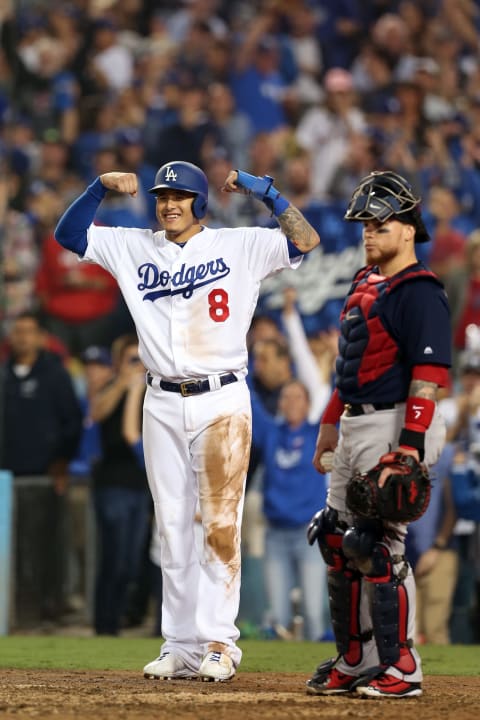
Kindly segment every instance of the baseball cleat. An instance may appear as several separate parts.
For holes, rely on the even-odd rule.
[[[307,688],[306,693],[312,695],[323,695],[344,694],[352,691],[352,686],[358,678],[357,677],[345,674],[333,668],[325,672],[322,668],[324,666],[319,666],[312,677],[306,682]]]
[[[235,674],[235,668],[232,659],[224,653],[216,651],[211,651],[206,654],[200,666],[198,673],[200,677],[203,681],[226,681],[231,679]]]
[[[386,673],[384,673],[379,676],[371,680],[364,686],[361,685],[356,687],[356,692],[363,697],[372,698],[391,698],[418,697],[422,695],[421,683],[417,682],[408,682]]]
[[[163,680],[178,679],[197,679],[198,675],[185,665],[184,661],[180,657],[176,656],[169,652],[165,652],[144,667],[143,671],[145,679],[159,679]]]

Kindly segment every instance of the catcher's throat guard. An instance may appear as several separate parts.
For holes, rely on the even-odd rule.
[[[346,503],[348,508],[355,516],[365,518],[374,518],[396,522],[411,522],[422,516],[428,507],[431,489],[431,484],[427,468],[413,457],[399,452],[393,452],[382,456],[378,464],[368,471],[363,473],[357,472],[348,482],[346,490]],[[378,486],[379,477],[384,469],[388,469],[390,473],[383,487]]]

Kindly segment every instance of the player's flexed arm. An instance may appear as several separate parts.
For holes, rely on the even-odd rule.
[[[136,196],[138,189],[138,179],[134,173],[110,172],[102,175],[89,185],[85,192],[72,203],[61,218],[55,230],[55,238],[62,246],[82,256],[84,255],[87,248],[87,232],[89,227],[93,222],[97,209],[108,190],[114,190]]]
[[[229,174],[222,189],[226,192],[237,192],[251,194],[265,204],[277,218],[281,229],[289,240],[294,244],[300,253],[307,253],[320,243],[320,236],[296,207],[289,203],[273,185],[273,178],[269,176],[257,177],[239,170],[232,170]]]

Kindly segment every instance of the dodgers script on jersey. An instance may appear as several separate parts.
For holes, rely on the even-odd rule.
[[[111,273],[116,279],[128,305],[137,329],[141,358],[146,368],[154,375],[173,380],[206,376],[230,370],[240,377],[246,375],[247,353],[245,337],[257,302],[261,281],[269,275],[285,268],[298,266],[302,257],[289,258],[287,240],[279,229],[252,228],[218,229],[204,228],[183,246],[167,240],[163,231],[102,227],[91,225],[88,232],[88,247],[83,260],[97,263]],[[222,355],[212,349],[222,347]]]

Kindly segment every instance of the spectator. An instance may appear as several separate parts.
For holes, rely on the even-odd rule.
[[[95,176],[94,163],[95,154],[99,151],[114,147],[116,143],[116,113],[117,107],[115,102],[109,98],[102,97],[101,99],[95,98],[83,99],[82,103],[80,128],[78,136],[72,147],[72,164],[78,176],[85,180],[90,181]]]
[[[30,117],[35,131],[39,135],[49,128],[56,127],[63,141],[70,143],[74,140],[78,129],[77,99],[79,91],[74,75],[68,70],[68,48],[62,39],[53,37],[46,32],[46,19],[39,20],[40,32],[30,33],[20,30],[18,20],[12,13],[9,17],[8,13],[1,27],[0,44],[3,48],[13,76],[17,91],[15,108]]]
[[[9,330],[12,322],[21,312],[34,309],[35,303],[34,289],[35,285],[35,275],[39,259],[39,253],[36,245],[33,226],[27,215],[11,208],[9,195],[12,187],[11,175],[7,172],[7,168],[2,168],[7,173],[0,178],[0,227],[1,261],[0,272],[3,284],[4,299],[0,319],[2,323],[4,332]]]
[[[139,192],[135,198],[131,198],[133,207],[137,210],[140,226],[149,225],[156,228],[156,214],[154,197],[148,191],[154,183],[156,168],[148,160],[145,154],[145,149],[142,139],[142,131],[140,127],[125,127],[118,131],[117,138],[117,149],[118,159],[123,171],[136,173],[140,181]]]
[[[321,22],[318,35],[320,40],[326,68],[339,67],[346,68],[350,67],[354,58],[358,55],[368,28],[373,20],[375,10],[371,3],[357,2],[339,2],[335,0],[324,0],[322,7]]]
[[[375,167],[376,163],[377,149],[372,138],[362,132],[351,136],[349,146],[349,151],[345,159],[337,167],[331,179],[331,183],[327,189],[328,196],[333,200],[346,203],[363,177],[367,176]]]
[[[93,470],[93,493],[99,545],[95,595],[94,629],[97,635],[116,635],[120,632],[128,601],[128,595],[138,577],[141,565],[142,553],[148,533],[150,500],[145,471],[138,463],[138,449],[134,450],[123,434],[123,416],[129,386],[142,375],[144,380],[145,371],[139,359],[137,338],[133,335],[119,337],[112,346],[114,378],[92,397],[91,417],[100,427],[102,455]],[[139,405],[136,411],[142,412]]]
[[[41,136],[41,140],[38,144],[38,157],[33,168],[34,180],[43,182],[50,187],[65,192],[75,187],[79,180],[69,171],[70,151],[69,144],[63,141],[56,127],[48,128]]]
[[[230,82],[238,110],[246,114],[251,123],[254,133],[275,131],[287,125],[287,118],[284,105],[289,89],[289,83],[282,73],[281,60],[281,49],[279,40],[275,35],[265,32],[272,21],[266,16],[261,15],[252,24],[249,32],[235,52],[236,59]]]
[[[181,160],[202,166],[204,161],[208,157],[208,153],[217,143],[217,132],[214,124],[205,109],[206,99],[206,91],[193,80],[188,80],[188,85],[182,87],[180,96],[178,100],[178,119],[171,124],[161,130],[157,137],[156,150],[151,160],[155,165],[160,166],[168,161],[170,157],[175,156]]]
[[[467,644],[474,641],[474,629],[472,625],[472,610],[475,592],[475,579],[472,573],[472,566],[476,553],[475,523],[470,519],[475,510],[475,505],[473,492],[475,473],[470,471],[477,466],[478,432],[478,413],[480,394],[480,335],[477,327],[472,325],[466,331],[466,351],[460,356],[459,367],[459,386],[457,392],[441,401],[440,407],[447,424],[447,439],[453,446],[455,451],[450,470],[453,498],[459,520],[454,530],[458,554],[458,575],[452,605],[450,621],[450,636],[453,643]]]
[[[461,216],[459,203],[454,193],[448,188],[443,186],[431,187],[428,199],[428,214],[426,218],[426,224],[431,232],[432,240],[432,246],[429,257],[429,267],[443,279],[447,273],[464,266],[466,253],[467,235],[464,220]]]
[[[305,638],[311,640],[319,640],[325,631],[323,616],[326,587],[326,569],[324,563],[318,561],[315,551],[305,541],[306,531],[311,515],[311,509],[316,503],[325,504],[326,486],[324,478],[319,477],[311,462],[316,443],[317,423],[308,423],[309,405],[308,392],[303,384],[293,378],[281,387],[279,402],[280,417],[278,421],[268,413],[252,392],[253,443],[260,451],[264,465],[263,482],[263,508],[267,522],[265,544],[265,578],[272,624],[280,634],[293,628],[291,592],[295,586],[301,589],[301,612],[305,620]]]
[[[113,371],[110,350],[102,346],[88,346],[81,357],[81,368],[78,380],[78,394],[83,413],[83,429],[76,455],[69,463],[70,484],[67,499],[68,509],[68,545],[69,551],[68,578],[68,602],[73,611],[85,611],[88,598],[89,587],[88,582],[90,557],[87,550],[94,540],[88,536],[88,525],[87,520],[90,503],[90,488],[92,471],[95,463],[99,461],[101,454],[100,434],[98,425],[91,417],[91,398],[111,380]]]
[[[72,382],[59,357],[43,349],[44,340],[41,326],[35,314],[25,312],[15,318],[9,334],[10,355],[2,368],[4,411],[1,466],[11,471],[16,478],[29,477],[28,481],[17,487],[16,566],[16,617],[19,624],[33,621],[58,621],[64,609],[65,561],[65,529],[63,524],[65,493],[68,482],[68,464],[76,452],[81,432],[81,411]]]
[[[416,585],[416,629],[417,643],[450,644],[449,620],[452,611],[453,597],[457,580],[458,560],[457,539],[453,532],[457,517],[456,508],[453,500],[450,474],[455,447],[451,444],[446,446],[431,473],[433,479],[431,496],[428,508],[422,517],[410,525],[406,541],[406,555],[413,568]]]
[[[362,111],[357,107],[351,73],[341,68],[332,68],[324,76],[324,87],[326,95],[324,104],[307,109],[296,128],[296,140],[301,147],[312,155],[312,166],[311,184],[313,196],[325,201],[333,177],[338,167],[346,158],[350,140],[353,134],[364,132],[365,122]]]
[[[209,195],[208,222],[210,227],[224,227],[227,222],[233,227],[238,227],[248,224],[255,224],[258,217],[258,208],[251,197],[221,192],[222,182],[232,165],[223,148],[216,148],[205,163],[205,169],[210,188]]]
[[[476,229],[468,236],[465,250],[466,262],[446,273],[445,278],[445,288],[448,295],[452,314],[453,341],[455,353],[455,369],[458,370],[458,353],[466,348],[466,330],[469,325],[480,325],[480,230]]]
[[[279,395],[283,385],[293,377],[291,356],[287,345],[282,341],[272,338],[257,341],[252,347],[253,359],[253,375],[251,379],[251,385],[269,413],[274,416],[277,412]]]
[[[79,394],[83,412],[83,432],[76,455],[72,460],[69,467],[71,474],[75,476],[90,476],[94,464],[101,458],[101,445],[98,425],[91,417],[91,400],[112,379],[113,373],[112,363],[110,350],[106,347],[93,345],[87,347],[81,356],[83,367],[83,374],[84,386]]]
[[[228,85],[217,82],[208,87],[208,100],[211,117],[216,126],[219,145],[224,148],[235,168],[243,165],[245,150],[253,136],[250,122],[246,115],[236,110],[234,98]]]
[[[185,42],[189,30],[195,22],[206,23],[211,33],[216,37],[222,38],[228,33],[228,29],[224,21],[218,12],[220,3],[219,0],[196,0],[188,5],[188,7],[178,10],[171,15],[167,22],[168,33],[174,40],[178,44]]]
[[[148,609],[150,597],[154,599],[155,611],[154,636],[161,636],[162,600],[162,587],[161,564],[155,562],[151,552],[151,547],[154,542],[152,530],[153,516],[153,507],[150,502],[149,525],[149,530],[143,550],[143,557],[137,581],[130,592],[128,605],[126,611],[126,621],[129,627],[139,626],[144,619]],[[135,374],[127,390],[122,421],[122,436],[135,454],[139,467],[145,470],[145,463],[142,434],[142,410],[146,387],[143,374]]]
[[[26,310],[14,320],[9,337],[10,356],[5,367],[6,399],[4,437],[4,467],[10,468],[17,475],[37,475],[52,474],[56,494],[62,494],[66,486],[66,462],[72,458],[77,448],[81,424],[81,411],[69,376],[57,355],[43,349],[44,337],[41,325],[36,315]]]
[[[298,74],[292,88],[295,93],[297,101],[302,108],[307,104],[318,102],[322,96],[320,78],[323,67],[322,51],[317,35],[317,30],[319,22],[318,14],[310,3],[302,1],[293,5],[288,15],[290,43],[295,63],[298,69]]]
[[[36,285],[41,309],[43,313],[47,329],[61,339],[73,354],[79,356],[89,345],[101,345],[110,335],[110,315],[115,309],[119,294],[117,284],[108,273],[95,265],[79,264],[76,257],[58,245],[51,233],[43,241]]]
[[[131,51],[119,41],[118,28],[114,20],[106,17],[94,20],[93,27],[93,45],[90,69],[93,74],[99,93],[115,94],[131,85],[133,77],[133,59]]]

